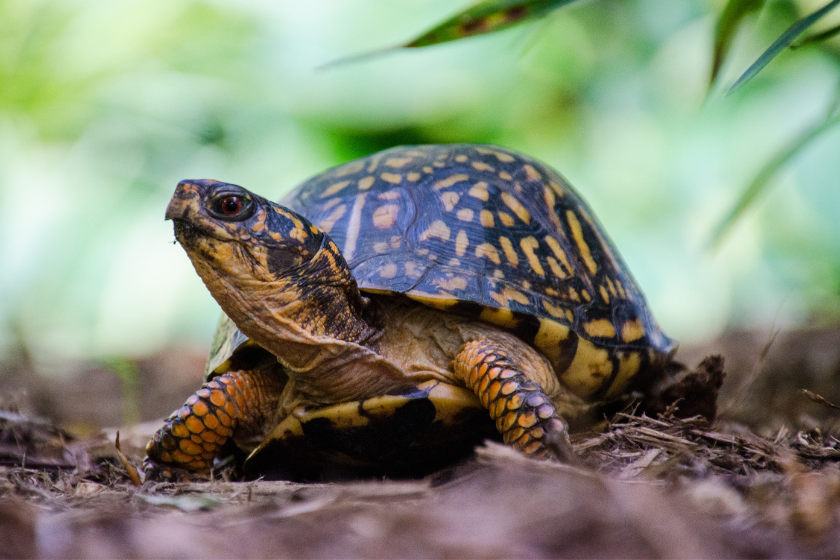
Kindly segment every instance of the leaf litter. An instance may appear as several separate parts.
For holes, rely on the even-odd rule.
[[[743,425],[724,420],[711,424],[703,415],[679,418],[679,402],[654,416],[617,413],[598,430],[573,434],[572,443],[581,464],[571,465],[531,460],[500,444],[488,442],[469,460],[419,480],[361,480],[308,484],[280,481],[239,482],[218,478],[206,483],[132,483],[132,470],[142,465],[144,435],[137,430],[117,448],[112,434],[79,439],[46,421],[11,412],[0,412],[0,541],[4,556],[27,557],[337,557],[341,558],[458,556],[501,558],[593,556],[612,557],[840,557],[840,435],[830,429],[793,430],[783,426],[773,435],[760,435]],[[810,391],[810,400],[830,409],[832,402]]]

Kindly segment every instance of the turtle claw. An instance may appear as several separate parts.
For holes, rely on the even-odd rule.
[[[545,448],[548,452],[545,457],[570,465],[576,465],[580,464],[580,460],[575,453],[569,440],[568,434],[564,425],[562,429],[548,430],[542,441]]]
[[[182,467],[172,465],[156,463],[152,461],[147,457],[144,463],[145,482],[202,482],[210,480],[210,474],[190,471]]]

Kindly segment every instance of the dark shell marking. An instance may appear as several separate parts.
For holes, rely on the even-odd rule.
[[[660,331],[630,273],[584,201],[558,173],[528,157],[495,146],[470,144],[396,147],[329,170],[305,182],[282,201],[330,235],[344,255],[362,291],[381,293],[402,293],[431,306],[473,316],[509,329],[543,350],[567,385],[578,394],[589,397],[616,397],[639,371],[649,370],[652,362],[662,363],[675,344]]]

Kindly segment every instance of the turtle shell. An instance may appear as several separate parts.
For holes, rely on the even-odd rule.
[[[557,172],[526,156],[492,145],[455,144],[396,147],[331,169],[301,184],[281,202],[327,232],[342,252],[363,292],[404,295],[428,305],[479,319],[507,328],[545,353],[567,385],[581,397],[617,397],[636,373],[655,369],[673,351],[674,343],[659,329],[633,277],[583,199]]]

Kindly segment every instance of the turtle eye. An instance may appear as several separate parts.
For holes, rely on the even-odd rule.
[[[243,204],[241,199],[236,196],[233,195],[222,198],[218,203],[218,209],[224,214],[230,216],[237,214],[242,210]]]
[[[251,200],[247,197],[235,194],[225,194],[218,197],[213,201],[210,209],[212,214],[219,218],[227,220],[243,220],[249,217],[252,209]]]

